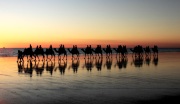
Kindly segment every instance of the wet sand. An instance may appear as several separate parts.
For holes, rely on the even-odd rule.
[[[22,64],[16,64],[16,57],[0,57],[0,104],[6,104],[39,103],[45,103],[50,104],[61,103],[84,104],[84,103],[93,104],[107,104],[111,103],[118,104],[135,104],[133,103],[142,104],[150,104],[154,103],[168,100],[170,102],[179,99],[180,91],[180,70],[179,72],[180,52],[170,52],[168,53],[159,53],[158,59],[151,56],[151,58],[145,58],[142,60],[133,60],[132,56],[130,53],[126,59],[116,59],[114,54],[112,58],[106,58],[104,55],[103,59],[85,60],[83,55],[81,55],[79,60],[73,60],[68,55],[67,64],[66,66],[66,61],[62,61],[58,63],[57,56],[55,61],[50,61],[44,62],[40,61],[39,64],[34,62],[31,63],[26,61]]]

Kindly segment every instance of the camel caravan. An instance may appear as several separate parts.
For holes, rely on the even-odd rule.
[[[63,44],[62,43],[58,49],[52,47],[52,45],[49,46],[51,47],[44,49],[43,49],[41,45],[37,46],[33,52],[33,49],[30,43],[30,45],[29,47],[24,49],[23,51],[19,50],[18,51],[17,62],[20,61],[24,61],[24,57],[27,57],[27,61],[32,59],[40,61],[40,58],[38,57],[42,56],[42,61],[47,60],[45,61],[54,59],[55,61],[55,55],[58,55],[58,60],[65,59],[67,60],[67,50],[72,56],[72,59],[76,58],[79,59],[80,52],[79,51],[77,45],[73,45],[72,49],[69,49],[69,48],[66,50]],[[90,44],[86,46],[88,47],[80,49],[85,55],[85,58],[98,58],[96,57],[102,58],[103,56],[103,50],[106,55],[106,57],[112,57],[113,49],[116,54],[116,58],[119,57],[123,58],[127,57],[128,52],[126,46],[127,45],[118,45],[118,47],[116,48],[111,48],[111,46],[109,45],[106,46],[106,48],[102,48],[101,45],[97,45],[97,47],[93,49]],[[151,51],[152,49],[153,55],[154,56],[158,56],[158,49],[157,45],[150,49],[149,45],[144,48],[140,45],[138,45],[133,48],[129,49],[132,51],[134,57],[143,57],[144,52],[146,56],[151,56]]]

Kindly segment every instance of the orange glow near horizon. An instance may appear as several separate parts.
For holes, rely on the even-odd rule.
[[[180,48],[180,30],[179,32],[180,23],[179,19],[180,17],[178,1],[174,2],[146,1],[142,1],[140,2],[135,0],[131,1],[127,0],[122,1],[120,0],[109,1],[97,0],[98,1],[90,0],[81,0],[70,2],[66,0],[46,0],[46,2],[42,1],[24,0],[21,1],[17,0],[12,0],[12,2],[8,2],[9,1],[0,1],[0,47],[15,48],[21,48],[28,47],[30,43],[34,47],[41,45],[48,48],[51,43],[55,47],[59,47],[60,44],[64,44],[66,48],[67,47],[72,47],[72,45],[78,45],[78,47],[85,47],[90,44],[95,48],[97,44],[105,47],[108,43],[113,47],[117,47],[117,45],[125,45],[128,47],[133,47],[137,45],[148,46],[158,45],[159,47],[166,48]]]
[[[25,43],[27,42],[21,43],[23,42],[15,43],[5,43],[0,45],[1,47],[2,49],[2,47],[11,48],[22,48],[29,47],[30,43],[33,47],[34,48],[38,45],[42,45],[42,47],[46,48],[50,46],[48,45],[53,45],[53,47],[59,47],[60,44],[64,44],[66,48],[70,48],[74,45],[76,45],[80,48],[83,48],[87,46],[88,45],[90,45],[95,48],[98,45],[102,45],[102,47],[106,47],[106,45],[110,44],[112,48],[113,47],[117,47],[119,45],[125,45],[129,48],[131,48],[137,45],[142,45],[143,47],[148,46],[153,47],[154,45],[158,45],[158,47],[163,48],[180,48],[180,43],[178,42],[167,42],[159,41],[161,42],[153,41],[140,41],[142,42],[136,41],[130,41],[114,40],[101,40],[93,39],[95,40],[91,39],[80,39],[82,40],[78,39],[80,40],[67,40],[69,41],[65,40],[60,42],[29,42]]]

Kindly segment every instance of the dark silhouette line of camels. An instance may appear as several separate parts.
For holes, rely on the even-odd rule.
[[[58,55],[58,59],[60,60],[66,58],[67,61],[67,52],[63,44],[62,43],[58,49],[54,48],[53,49],[51,44],[50,47],[45,49],[45,52],[44,49],[40,46],[42,45],[37,46],[33,52],[33,50],[31,45],[31,43],[29,47],[24,49],[23,51],[19,50],[18,51],[17,62],[19,62],[24,61],[24,57],[27,57],[27,61],[32,60],[34,59],[35,61],[38,60],[40,61],[40,57],[38,56],[42,56],[42,62],[46,57],[46,61],[48,60],[52,60],[54,58],[55,61],[55,51]],[[85,58],[91,58],[91,57],[95,58],[99,57],[103,57],[103,50],[105,53],[107,58],[108,57],[112,57],[113,49],[116,53],[116,57],[127,57],[128,52],[126,47],[124,44],[123,46],[119,45],[118,46],[117,48],[111,48],[111,46],[109,45],[106,46],[106,48],[101,48],[101,45],[96,45],[98,46],[94,49],[90,46],[92,45],[87,45],[87,47],[83,49],[82,47],[81,51],[85,53]],[[148,46],[147,45],[144,49],[141,45],[138,45],[133,48],[129,49],[132,51],[132,56],[139,57],[143,57],[144,52],[146,56],[151,56],[151,49],[153,53],[153,56],[158,56],[158,48],[155,44],[153,48],[151,48]],[[77,45],[73,45],[73,48],[71,49],[68,48],[69,53],[72,54],[72,58],[79,58],[80,53],[77,47]],[[93,52],[96,55],[94,56],[93,57]],[[64,55],[62,59],[61,56],[61,55]],[[76,56],[78,57],[75,57]]]

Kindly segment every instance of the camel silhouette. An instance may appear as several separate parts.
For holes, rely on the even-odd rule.
[[[98,55],[98,57],[102,57],[102,50],[101,45],[97,45],[97,46],[94,51],[92,48],[92,50],[95,54],[95,59]]]
[[[61,60],[61,54],[64,54],[63,60],[65,56],[67,61],[67,53],[65,49],[64,45],[61,44],[58,50],[55,48],[54,49],[56,53],[57,51],[58,55],[58,59]]]
[[[67,50],[72,54],[72,58],[74,58],[74,55],[77,55],[77,58],[79,58],[79,52],[77,48],[77,45],[73,45],[73,47],[70,51],[70,49]]]
[[[138,45],[133,48],[135,49],[129,49],[134,53],[132,55],[136,54],[135,55],[135,57],[143,57],[143,50],[142,46]]]
[[[22,58],[24,58],[23,53],[21,50],[18,50],[17,62],[21,62],[25,60]]]
[[[146,48],[144,48],[144,51],[146,55],[147,56],[151,55],[151,51],[149,47],[150,46],[146,46]]]
[[[54,56],[54,61],[55,59],[55,54],[53,50],[52,45],[49,45],[51,46],[47,49],[46,50],[44,53],[46,54],[46,60],[50,59],[51,60]],[[48,55],[52,56],[50,57],[52,58],[48,58]]]
[[[118,54],[119,57],[126,57],[127,53],[127,50],[125,44],[123,47],[120,45],[118,45],[118,48],[112,48],[114,49],[116,53],[116,58]]]
[[[66,61],[62,60],[60,60],[58,61],[58,65],[55,69],[56,72],[57,68],[58,68],[62,76],[63,75],[65,74],[65,70],[67,67],[67,59]]]
[[[41,44],[39,47],[37,46],[34,52],[35,59],[36,61],[36,56],[40,62],[39,55],[41,55],[43,56],[42,62],[44,60],[45,56],[44,55],[45,53],[42,47],[41,48]]]
[[[110,45],[106,45],[108,46],[105,48],[103,48],[104,52],[106,53],[106,57],[107,57],[111,56],[112,58],[112,50]]]
[[[85,59],[87,54],[89,59],[90,56],[90,59],[92,55],[93,57],[93,52],[90,44],[90,46],[86,45],[88,46],[84,49],[83,48],[81,49],[85,54]]]
[[[153,49],[152,47],[153,54],[154,56],[158,56],[158,46],[156,45],[154,45]]]
[[[31,48],[25,48],[23,52],[23,57],[26,56],[27,57],[27,61],[32,60],[34,55],[34,57],[35,57],[33,52]],[[29,58],[30,56],[30,60]]]

